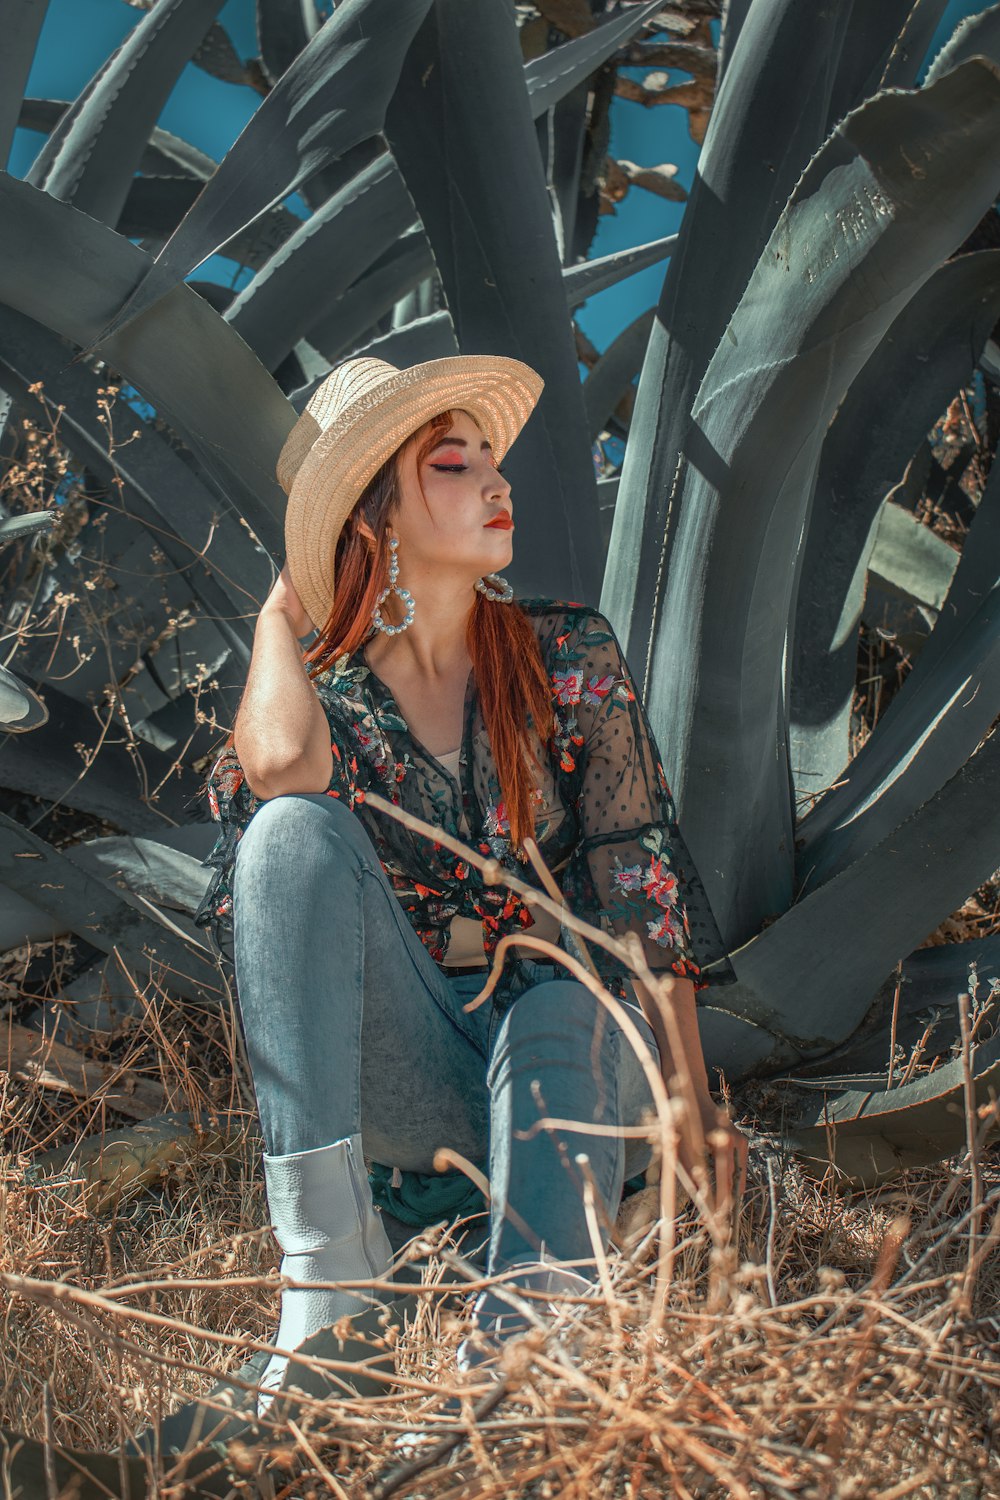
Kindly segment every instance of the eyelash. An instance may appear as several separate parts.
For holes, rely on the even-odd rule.
[[[457,473],[466,472],[466,466],[432,464],[431,467],[443,472]],[[501,466],[496,466],[496,472],[504,475],[505,469]]]

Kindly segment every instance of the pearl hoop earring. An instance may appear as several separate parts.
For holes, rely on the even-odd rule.
[[[494,574],[488,574],[483,578],[476,580],[474,587],[489,600],[509,604],[513,599],[513,589],[509,582],[500,575]],[[487,585],[484,578],[492,578],[501,586],[503,591],[499,592]]]
[[[397,586],[399,568],[397,555],[398,539],[393,536],[389,542],[390,552],[389,583],[380,595],[373,612],[372,621],[375,629],[389,636],[400,633],[411,625],[415,612],[415,604],[410,592]],[[400,624],[395,626],[387,624],[382,615],[382,605],[391,593],[396,593],[406,609],[406,616]]]

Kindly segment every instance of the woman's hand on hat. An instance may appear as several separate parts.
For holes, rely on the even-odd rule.
[[[287,560],[262,607],[262,611],[279,609],[286,615],[297,638],[301,639],[317,629],[304,607],[291,579]]]

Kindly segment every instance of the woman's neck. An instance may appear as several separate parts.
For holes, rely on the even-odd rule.
[[[365,651],[372,666],[381,673],[382,665],[388,666],[394,674],[432,686],[467,674],[471,666],[466,637],[467,624],[475,604],[475,595],[469,602],[467,592],[447,599],[417,596],[414,590],[416,607],[413,623],[401,635],[389,637],[379,631],[366,642]]]

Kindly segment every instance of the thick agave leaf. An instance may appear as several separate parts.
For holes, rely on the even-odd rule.
[[[3,45],[0,49],[0,166],[6,167],[15,130],[19,123],[20,103],[25,91],[39,35],[48,7],[48,0],[0,0],[0,34],[3,38]]]
[[[886,88],[909,88],[914,86],[938,26],[946,9],[948,0],[912,0],[910,12],[900,31],[898,39],[883,73],[882,86]]]
[[[953,35],[936,56],[927,73],[925,84],[933,83],[946,72],[973,56],[984,56],[1000,63],[1000,5],[994,5],[979,14],[967,17],[959,23]]]
[[[193,917],[204,896],[212,872],[193,854],[160,843],[156,840],[125,835],[110,835],[84,841],[74,846],[72,852],[75,863],[113,888],[137,895],[161,908]],[[213,843],[211,825],[202,828],[204,853],[208,853]]]
[[[303,228],[303,220],[280,206],[258,217],[220,249],[220,253],[249,265],[258,270],[286,244],[293,234]],[[383,137],[375,136],[356,145],[342,154],[335,163],[319,174],[323,181],[323,196],[320,207],[331,197],[342,192],[379,158],[385,156],[385,143]],[[196,284],[189,277],[188,284]]]
[[[71,1449],[59,1444],[43,1442],[7,1428],[0,1428],[0,1440],[3,1444],[13,1493],[29,1496],[69,1493],[81,1500],[106,1500],[110,1494],[123,1500],[142,1500],[149,1492],[147,1463],[137,1458],[126,1458],[122,1455]]]
[[[419,285],[405,294],[393,309],[391,327],[395,329],[403,327],[417,319],[443,309],[438,276],[432,274],[424,279]]]
[[[266,77],[272,85],[278,81],[313,38],[318,30],[320,23],[314,0],[256,0],[256,27],[261,64]]]
[[[253,1419],[254,1387],[259,1383],[270,1357],[270,1349],[256,1353],[229,1377],[218,1381],[204,1397],[188,1403],[166,1416],[155,1427],[142,1432],[129,1448],[137,1447],[151,1456],[158,1451],[166,1456],[172,1483],[183,1482],[183,1495],[225,1495],[224,1472],[219,1472],[218,1445],[243,1444],[266,1439]],[[370,1356],[372,1345],[368,1343],[359,1358]],[[339,1348],[335,1357],[344,1358]]]
[[[650,0],[649,4],[632,8],[603,22],[592,30],[562,44],[522,65],[533,118],[537,119],[567,95],[580,83],[585,81],[620,48],[630,40],[646,21],[662,9],[662,0]]]
[[[213,158],[183,139],[157,126],[148,135],[140,161],[140,170],[151,175],[173,176],[178,175],[204,181],[216,170],[217,163]],[[21,103],[18,123],[21,127],[50,135],[74,106],[69,101],[29,97]]]
[[[978,1004],[984,1003],[992,987],[1000,984],[1000,933],[986,938],[919,949],[903,961],[900,974],[894,971],[884,983],[863,1022],[846,1042],[817,1062],[796,1066],[798,1079],[811,1072],[874,1073],[887,1070],[894,1041],[895,1051],[894,1083],[902,1082],[911,1061],[926,1063],[947,1053],[960,1039],[958,996],[978,988]]]
[[[792,902],[793,846],[782,663],[798,552],[823,436],[839,402],[896,317],[947,254],[968,234],[993,199],[1000,170],[1000,72],[974,59],[926,90],[877,96],[839,125],[797,185],[718,348],[694,405],[686,452],[673,489],[672,551],[662,585],[647,692],[650,712],[687,839],[727,943],[744,942]],[[918,153],[921,173],[910,170]]]
[[[804,1111],[799,1121],[787,1128],[785,1137],[790,1147],[817,1173],[823,1173],[833,1163],[839,1183],[871,1189],[906,1168],[919,1167],[964,1150],[967,1142],[964,1066],[960,1057],[904,1085],[887,1088],[884,1075],[845,1079],[839,1088],[836,1078],[818,1083],[823,1099]],[[975,1105],[981,1106],[995,1099],[1000,1088],[1000,1036],[974,1049],[972,1059]]]
[[[939,611],[947,594],[959,561],[959,552],[942,539],[911,512],[888,500],[879,513],[874,545],[869,560],[869,571],[872,576],[932,610]]]
[[[16,660],[21,671],[38,684],[51,683],[84,705],[101,704],[111,682],[122,684],[122,705],[130,720],[143,720],[167,701],[160,683],[175,652],[191,652],[190,637],[210,633],[203,660],[210,672],[215,659],[228,653],[217,633],[200,621],[164,642],[155,666],[151,657],[140,657],[140,642],[153,640],[168,616],[178,616],[192,605],[191,592],[185,573],[167,572],[165,578],[156,557],[150,555],[150,539],[114,504],[99,515],[88,519],[74,538],[74,546],[104,565],[107,587],[104,598],[97,601],[98,617],[107,623],[104,651],[81,653],[77,640],[92,630],[92,611],[85,605],[68,601],[64,626],[54,640],[31,634],[21,643]],[[58,590],[68,596],[81,588],[79,566],[61,552],[47,564],[44,587],[49,598]],[[31,401],[29,410],[40,409]]]
[[[309,329],[308,341],[332,364],[350,354],[367,339],[375,324],[393,308],[403,295],[421,284],[434,269],[434,258],[425,233],[421,227],[406,234],[339,298],[327,314]]]
[[[44,187],[47,175],[77,119],[86,106],[87,102],[102,80],[114,65],[128,39],[127,34],[84,87],[75,100],[69,103],[49,132],[48,137],[31,164],[25,179],[34,186]]]
[[[772,1073],[778,1068],[798,1067],[802,1054],[790,1042],[730,1009],[723,1009],[720,1005],[698,1004],[697,1021],[703,1054],[712,1086],[716,1086],[716,1073],[721,1073],[729,1084],[733,1084],[752,1076]],[[727,1005],[730,998],[727,990]]]
[[[723,0],[723,6],[718,53],[717,76],[717,89],[730,62],[736,42],[745,22],[752,0]]]
[[[799,859],[800,881],[810,889],[850,865],[868,845],[888,836],[898,823],[941,786],[970,755],[996,717],[1000,693],[1000,471],[993,471],[964,547],[969,559],[964,572],[960,562],[954,581],[956,597],[943,624],[943,638],[928,657],[921,654],[868,740],[843,774],[841,782],[799,828],[803,846]],[[991,581],[983,583],[983,573],[992,573]]]
[[[587,424],[547,187],[524,81],[524,67],[513,10],[501,5],[469,6],[465,0],[437,0],[408,51],[386,118],[386,133],[430,241],[460,347],[466,353],[496,353],[525,360],[547,381],[536,409],[506,461],[508,477],[522,499],[517,552],[510,574],[520,593],[545,592],[572,598],[595,597],[600,576],[599,522]]]
[[[160,788],[155,808],[140,798],[141,786],[133,755],[118,741],[104,740],[85,775],[81,775],[81,758],[74,746],[81,744],[97,750],[101,731],[91,705],[80,702],[47,683],[43,692],[50,719],[40,733],[6,737],[0,752],[0,777],[4,786],[51,803],[57,801],[134,833],[155,837],[163,832],[165,818],[179,825],[191,816],[189,806],[196,777],[187,771],[183,785],[177,782],[176,754],[146,743],[142,750],[143,771],[149,784]],[[190,703],[184,706],[187,735],[192,731]]]
[[[854,1033],[893,966],[995,871],[997,854],[995,808],[1000,797],[1000,731],[993,733],[950,780],[887,837],[814,892],[805,891],[779,919],[730,956],[740,987],[717,989],[718,1004],[788,1039],[806,1055],[820,1056]],[[905,899],[885,900],[887,891],[906,891]]]
[[[0,953],[5,953],[12,948],[29,943],[44,943],[59,935],[59,924],[48,914],[42,911],[33,903],[7,889],[0,904]]]
[[[72,202],[82,211],[109,224],[116,224],[143,152],[144,144],[177,80],[222,5],[223,0],[158,0],[125,40],[110,66],[103,69],[62,139],[40,186],[57,198]]]
[[[930,6],[922,6],[919,0],[908,0],[904,9],[897,5],[871,4],[869,0],[850,0],[851,10],[848,25],[848,42],[841,60],[836,83],[831,95],[829,121],[830,128],[861,102],[888,85],[887,71],[909,58],[914,48],[918,49],[913,82],[947,0],[931,0]],[[900,78],[893,80],[896,86],[903,86]]]
[[[438,311],[379,337],[353,351],[354,355],[381,358],[401,368],[459,353],[452,320],[446,311]],[[297,411],[301,411],[314,391],[325,377],[325,373],[317,376],[307,384],[290,393],[289,399]]]
[[[856,673],[857,637],[878,510],[922,440],[953,395],[969,379],[1000,312],[1000,251],[991,250],[958,257],[942,266],[904,308],[847,393],[825,437],[802,560],[791,652],[790,725],[792,769],[798,793],[818,795],[838,779],[849,758],[849,728]]]
[[[586,254],[597,227],[597,196],[584,197],[582,171],[587,143],[587,129],[592,99],[588,82],[584,80],[536,120],[536,139],[546,178],[552,216],[553,232],[561,265],[571,264]]]
[[[665,560],[674,553],[673,533],[676,516],[670,505],[673,480],[691,428],[690,414],[699,385],[782,209],[806,164],[828,134],[831,117],[847,108],[838,81],[842,72],[854,77],[881,60],[882,44],[867,25],[856,27],[850,0],[828,5],[803,5],[797,0],[755,0],[749,11],[742,1],[732,11],[731,24],[740,22],[738,39],[724,68],[692,190],[666,276],[638,388],[599,606],[614,624],[643,693],[649,690],[647,675],[651,634],[658,629],[657,601]],[[880,0],[878,11],[901,27],[913,0]],[[692,565],[687,556],[679,565],[686,570]]]
[[[271,570],[227,504],[197,476],[157,430],[140,423],[111,463],[107,454],[107,432],[97,420],[97,377],[83,366],[69,364],[69,351],[58,338],[7,307],[0,309],[0,383],[16,393],[21,409],[42,409],[42,398],[27,389],[34,380],[42,381],[47,412],[60,404],[60,436],[80,465],[109,485],[115,475],[122,481],[121,503],[128,513],[145,523],[172,567],[157,590],[130,590],[126,607],[139,635],[139,643],[111,641],[112,661],[99,657],[81,664],[71,644],[73,606],[60,644],[31,640],[17,652],[18,668],[42,683],[56,718],[46,738],[18,748],[19,735],[0,748],[0,771],[7,786],[109,818],[124,828],[161,833],[164,815],[187,819],[181,797],[195,793],[193,772],[179,780],[169,772],[174,756],[148,744],[143,749],[144,772],[152,785],[164,783],[155,812],[140,801],[133,760],[122,749],[106,745],[84,778],[75,744],[92,745],[98,731],[89,702],[99,700],[110,674],[120,680],[134,673],[137,654],[162,626],[164,589],[177,610],[198,602],[203,619],[156,656],[156,683],[179,695],[200,660],[220,686],[215,708],[224,720],[234,711],[250,660],[253,614],[270,586]],[[112,513],[100,544],[118,579],[149,571],[150,537]],[[143,701],[153,665],[148,665],[123,691],[124,708],[141,736],[149,712]],[[209,751],[214,737],[208,725],[191,725],[189,695],[183,694],[189,720],[177,732],[189,760]],[[136,556],[126,557],[116,570],[113,535],[120,528]],[[67,724],[61,711],[66,693],[74,695],[79,723]],[[48,707],[39,718],[10,725],[19,731],[46,723]],[[140,625],[143,601],[149,599],[150,615],[146,630]],[[173,651],[182,670],[171,672]],[[61,686],[53,704],[53,680]]]
[[[591,442],[595,441],[607,424],[607,420],[633,378],[640,370],[655,314],[655,308],[650,308],[642,313],[615,337],[587,375],[582,387],[587,413],[588,426]]]
[[[0,664],[0,730],[23,733],[40,727],[46,723],[48,718],[48,709],[35,692],[5,667]]]
[[[120,235],[145,242],[143,248],[155,250],[168,239],[195,201],[200,190],[199,182],[191,178],[136,176],[132,180],[124,207],[115,227]],[[220,253],[256,271],[260,269],[290,237],[302,221],[283,208],[277,208],[260,217],[225,245]],[[187,285],[205,285],[189,278]]]
[[[676,247],[678,235],[670,235],[643,245],[622,250],[565,268],[562,275],[567,304],[570,309],[575,309],[590,297],[633,274],[667,258]]]
[[[219,681],[235,695],[239,683],[232,681],[234,664],[247,659],[250,641],[236,637],[234,648],[194,604],[188,573],[196,567],[191,548],[170,547],[178,564],[164,572],[150,552],[150,538],[127,512],[142,510],[143,497],[129,489],[124,510],[112,506],[88,521],[73,543],[100,561],[108,589],[94,603],[105,625],[105,651],[79,653],[80,634],[87,635],[91,608],[75,598],[80,589],[79,569],[69,556],[59,555],[45,567],[46,598],[59,588],[69,599],[64,627],[53,641],[29,635],[17,651],[18,670],[37,687],[54,688],[61,696],[75,700],[90,726],[67,742],[69,747],[99,746],[104,715],[93,708],[103,702],[111,684],[117,683],[122,710],[141,738],[161,755],[173,749],[193,760],[210,750],[213,734],[210,722],[192,723],[189,684],[201,677]],[[24,767],[35,791],[70,803],[94,790],[92,770],[84,777],[79,763],[84,751],[75,750],[73,775],[50,776],[51,785],[37,785],[45,758],[58,749],[53,738],[34,748],[39,759]],[[162,788],[161,773],[171,784],[158,794],[161,816],[181,792],[167,759],[165,766],[144,765],[131,787],[135,797],[151,785]],[[185,627],[162,638],[165,620],[190,615]],[[10,786],[20,772],[3,757]],[[208,512],[201,523],[211,536],[213,512]],[[127,827],[136,825],[126,808],[122,822]],[[230,614],[238,615],[238,605],[229,603]]]
[[[200,934],[179,928],[173,920],[141,897],[115,890],[105,881],[90,873],[69,849],[58,850],[7,815],[0,813],[0,882],[51,915],[61,931],[73,932],[107,954],[116,949],[123,963],[138,975],[148,975],[151,966],[169,965],[171,988],[184,998],[197,1001],[213,983],[217,964]]]
[[[186,286],[177,286],[154,312],[136,322],[102,349],[102,357],[122,373],[191,448],[272,555],[283,555],[284,496],[274,474],[275,459],[296,416],[283,394],[249,349],[201,297]],[[144,252],[106,227],[10,175],[0,173],[0,299],[79,345],[88,344],[151,264]]]
[[[0,550],[13,543],[50,530],[53,524],[56,514],[52,509],[7,517],[0,521]]]
[[[289,1364],[279,1390],[284,1391],[294,1385],[304,1392],[321,1397],[329,1388],[330,1378],[342,1388],[344,1395],[349,1397],[355,1392],[363,1397],[384,1397],[387,1377],[395,1371],[395,1359],[391,1344],[386,1348],[383,1342],[383,1331],[388,1323],[401,1329],[417,1310],[420,1300],[416,1293],[406,1293],[382,1306],[371,1306],[351,1318],[348,1336],[342,1340],[334,1330],[336,1325],[318,1330],[299,1346],[303,1357],[312,1356],[319,1359],[356,1361],[356,1369],[349,1371],[325,1372],[303,1366],[297,1371]],[[373,1354],[373,1342],[377,1339],[383,1344],[384,1352]],[[281,1410],[282,1400],[280,1394],[276,1399],[275,1415]]]
[[[921,653],[921,675],[930,674],[955,651],[971,620],[995,587],[1000,571],[1000,472],[993,468],[969,530],[959,563],[933,631]]]
[[[122,482],[121,505],[146,528],[163,551],[189,597],[198,602],[232,651],[236,671],[245,673],[249,666],[254,612],[270,588],[271,570],[227,501],[214,488],[203,483],[160,432],[137,418],[128,440],[117,448],[113,463],[107,452],[107,429],[98,419],[98,387],[103,380],[81,364],[70,364],[68,346],[54,334],[9,307],[0,307],[0,385],[16,398],[23,409],[41,411],[51,418],[59,405],[59,436],[80,465],[108,486],[116,475]],[[161,605],[152,596],[150,634],[160,627]],[[51,641],[39,641],[39,660],[52,657]],[[17,663],[26,670],[30,655],[21,651]],[[33,383],[42,382],[41,395],[28,390]]]
[[[297,343],[381,254],[397,242],[414,221],[416,211],[393,157],[385,151],[303,223],[237,297],[225,314],[228,322],[257,354],[267,368],[273,370]]]
[[[276,206],[322,168],[381,129],[386,105],[397,79],[404,54],[431,0],[344,0],[258,108],[187,216],[133,291],[92,342],[103,343],[153,305],[214,252],[264,212]]]
[[[247,68],[239,56],[228,33],[222,25],[216,22],[210,25],[203,40],[192,53],[191,62],[211,76],[225,83],[254,86],[256,82],[252,70]]]
[[[215,172],[217,164],[213,158],[182,138],[157,126],[149,135],[140,164],[141,171],[152,174],[165,174],[180,173],[205,181]]]

